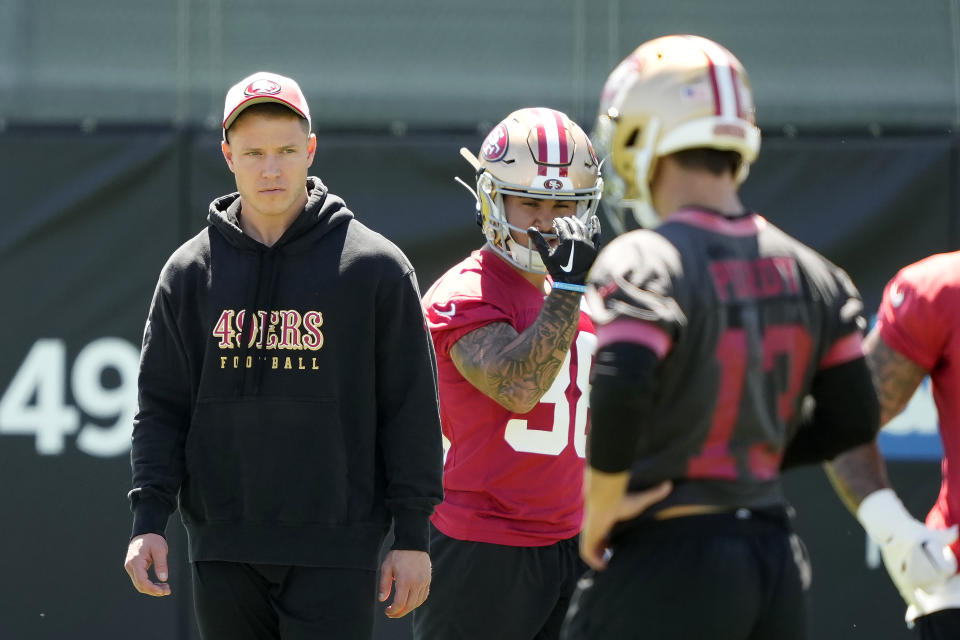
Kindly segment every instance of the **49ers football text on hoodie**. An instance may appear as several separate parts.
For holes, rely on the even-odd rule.
[[[440,433],[434,353],[422,313],[414,270],[399,248],[357,221],[341,200],[311,176],[305,209],[271,248],[244,234],[239,227],[240,197],[236,192],[211,202],[207,228],[179,248],[163,267],[147,320],[141,357],[139,408],[132,444],[134,534],[163,533],[170,513],[179,505],[189,540],[190,559],[375,569],[379,547],[393,517],[397,549],[428,549],[428,517],[442,498]]]

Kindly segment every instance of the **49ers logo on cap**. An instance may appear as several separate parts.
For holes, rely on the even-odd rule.
[[[262,96],[279,94],[282,90],[279,84],[271,80],[263,79],[259,79],[249,84],[244,90],[244,94],[247,96]]]
[[[543,185],[546,189],[554,190],[555,191],[563,189],[563,183],[557,179],[553,178],[551,179],[544,180]]]
[[[488,135],[483,144],[481,150],[482,158],[487,161],[493,162],[501,160],[506,154],[509,143],[509,139],[507,129],[505,125],[501,123]]]

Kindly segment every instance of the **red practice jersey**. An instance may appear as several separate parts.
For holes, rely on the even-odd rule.
[[[960,464],[960,340],[960,259],[960,252],[933,255],[903,269],[887,284],[878,314],[878,328],[883,341],[890,347],[928,371],[931,379],[933,395],[939,418],[939,429],[944,451],[941,490],[937,501],[927,517],[927,525],[937,528],[946,528],[960,521],[960,474],[951,471],[950,464]],[[960,556],[960,545],[956,541],[952,546],[955,555]]]
[[[536,407],[526,414],[514,414],[474,387],[460,374],[450,356],[451,347],[466,334],[488,324],[502,321],[521,333],[535,321],[546,296],[494,253],[480,249],[445,273],[427,292],[422,300],[437,354],[441,419],[445,442],[444,501],[436,509],[431,521],[444,534],[457,539],[515,546],[545,546],[578,534],[582,517],[582,484],[588,415],[588,373],[596,342],[595,330],[587,314],[582,312],[572,346],[554,382]]]

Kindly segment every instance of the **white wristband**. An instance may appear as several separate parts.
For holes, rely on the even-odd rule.
[[[886,488],[875,491],[867,496],[860,504],[857,511],[857,518],[869,536],[880,545],[888,544],[902,523],[916,521],[892,489]]]

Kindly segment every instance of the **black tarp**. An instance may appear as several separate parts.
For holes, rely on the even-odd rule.
[[[148,304],[161,266],[175,247],[204,226],[207,202],[233,188],[215,133],[189,129],[104,129],[89,133],[63,128],[13,128],[0,135],[0,178],[5,198],[0,214],[0,291],[4,311],[0,328],[0,553],[0,639],[157,638],[186,640],[194,634],[182,532],[175,519],[168,530],[175,559],[172,598],[155,600],[135,593],[121,567],[130,524],[124,492],[129,488],[128,458],[123,446],[135,393],[135,358]],[[869,309],[876,308],[883,283],[902,265],[931,253],[957,248],[956,139],[947,136],[859,137],[769,138],[743,191],[745,203],[848,269],[862,290]],[[470,181],[471,168],[458,156],[459,146],[477,147],[481,136],[461,133],[394,136],[323,132],[313,170],[370,226],[394,240],[412,258],[423,290],[452,263],[481,243],[470,196],[452,180],[456,174]],[[881,571],[866,569],[863,533],[833,495],[818,468],[791,474],[786,483],[814,561],[811,638],[907,638],[898,596]],[[929,462],[892,463],[892,476],[917,516],[935,499],[939,466]],[[406,620],[380,624],[380,640],[407,638]]]

